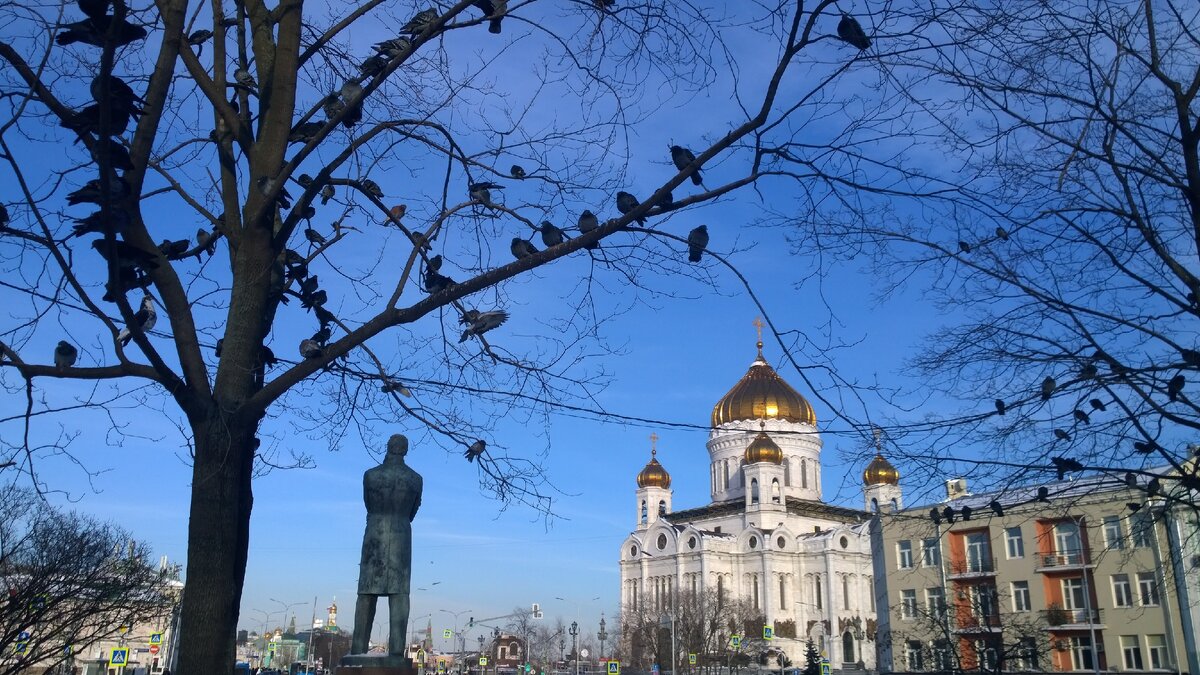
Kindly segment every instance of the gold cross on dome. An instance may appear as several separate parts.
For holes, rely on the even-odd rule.
[[[756,329],[758,342],[762,342],[762,329],[764,325],[760,317],[756,317],[752,323]]]
[[[656,454],[656,443],[659,437],[656,433],[652,432],[649,437],[652,443],[652,456]]]
[[[877,454],[881,454],[881,448],[882,430],[877,426],[872,426],[873,432]]]

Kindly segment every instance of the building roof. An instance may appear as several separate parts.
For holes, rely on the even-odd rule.
[[[789,515],[795,515],[826,519],[846,523],[853,523],[865,520],[869,517],[868,513],[859,510],[832,505],[821,502],[791,497],[785,497],[786,511]],[[667,515],[666,519],[673,523],[688,523],[701,522],[720,517],[743,513],[745,507],[742,498],[714,503],[704,506],[690,509],[675,511]]]

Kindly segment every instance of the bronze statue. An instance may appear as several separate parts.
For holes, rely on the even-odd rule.
[[[412,536],[411,523],[421,505],[422,477],[403,462],[408,450],[408,439],[399,433],[389,438],[386,456],[382,464],[366,471],[363,480],[367,520],[362,549],[351,654],[365,654],[369,647],[369,641],[379,596],[388,597],[390,629],[388,655],[402,658],[406,651],[412,552]]]

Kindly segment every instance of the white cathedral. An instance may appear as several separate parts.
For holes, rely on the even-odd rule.
[[[882,505],[902,507],[898,471],[879,454],[864,471],[865,512],[822,502],[820,453],[823,446],[812,406],[764,360],[760,339],[757,356],[747,372],[713,408],[708,443],[711,503],[698,507],[675,511],[672,502],[671,479],[652,446],[650,461],[637,476],[636,528],[621,545],[621,607],[628,610],[650,609],[669,613],[675,593],[714,589],[722,597],[746,600],[761,611],[777,633],[770,645],[788,656],[796,667],[803,667],[805,645],[810,637],[836,670],[874,669],[876,661],[876,628],[868,513]]]

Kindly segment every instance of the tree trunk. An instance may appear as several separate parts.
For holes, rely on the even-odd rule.
[[[251,480],[254,452],[255,429],[250,425],[228,427],[229,419],[216,412],[197,429],[190,513],[186,584],[182,602],[178,675],[210,675],[231,673],[235,662],[236,630],[248,551],[248,536],[252,502]]]

